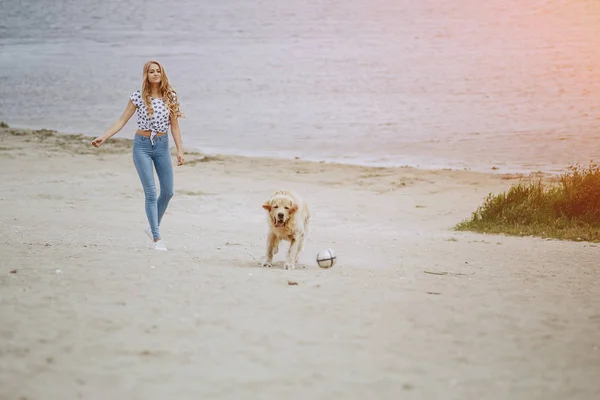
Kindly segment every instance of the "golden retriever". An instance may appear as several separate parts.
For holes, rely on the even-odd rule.
[[[293,191],[285,190],[281,190],[274,193],[262,206],[268,213],[268,222],[269,230],[267,238],[267,244],[265,261],[262,263],[263,267],[271,267],[274,254],[278,251],[280,240],[290,241],[290,245],[284,265],[284,269],[294,269],[298,261],[299,255],[303,248],[309,220],[310,216],[308,206],[300,196]]]

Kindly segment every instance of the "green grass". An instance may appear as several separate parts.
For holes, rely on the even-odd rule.
[[[523,182],[513,185],[507,192],[495,195],[489,194],[482,205],[477,208],[470,218],[458,224],[455,229],[461,231],[473,231],[481,233],[503,234],[521,236],[535,236],[568,240],[600,242],[600,167],[594,163],[587,166],[571,166],[559,176],[555,182]]]

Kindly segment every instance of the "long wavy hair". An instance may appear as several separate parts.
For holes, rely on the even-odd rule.
[[[144,64],[143,71],[142,98],[148,111],[148,116],[152,117],[154,110],[151,101],[150,84],[148,80],[148,72],[151,65],[155,64],[159,67],[161,74],[161,80],[159,88],[159,94],[169,111],[170,117],[183,117],[183,114],[180,110],[180,104],[176,92],[170,84],[164,67],[158,62],[154,60],[150,60]]]

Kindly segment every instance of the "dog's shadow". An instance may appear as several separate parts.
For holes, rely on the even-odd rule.
[[[254,268],[258,268],[268,270],[286,270],[284,267],[285,261],[274,261],[270,267],[267,267],[263,266],[263,261],[253,261],[250,266]],[[297,263],[295,267],[295,270],[302,270],[307,269],[307,264]]]

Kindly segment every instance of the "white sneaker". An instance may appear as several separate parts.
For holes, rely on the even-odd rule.
[[[151,240],[154,240],[153,235],[149,226],[147,227],[146,227],[144,231]]]
[[[168,250],[164,244],[165,243],[161,240],[157,240],[159,241],[153,242],[152,247],[153,250],[164,251],[168,251]]]

